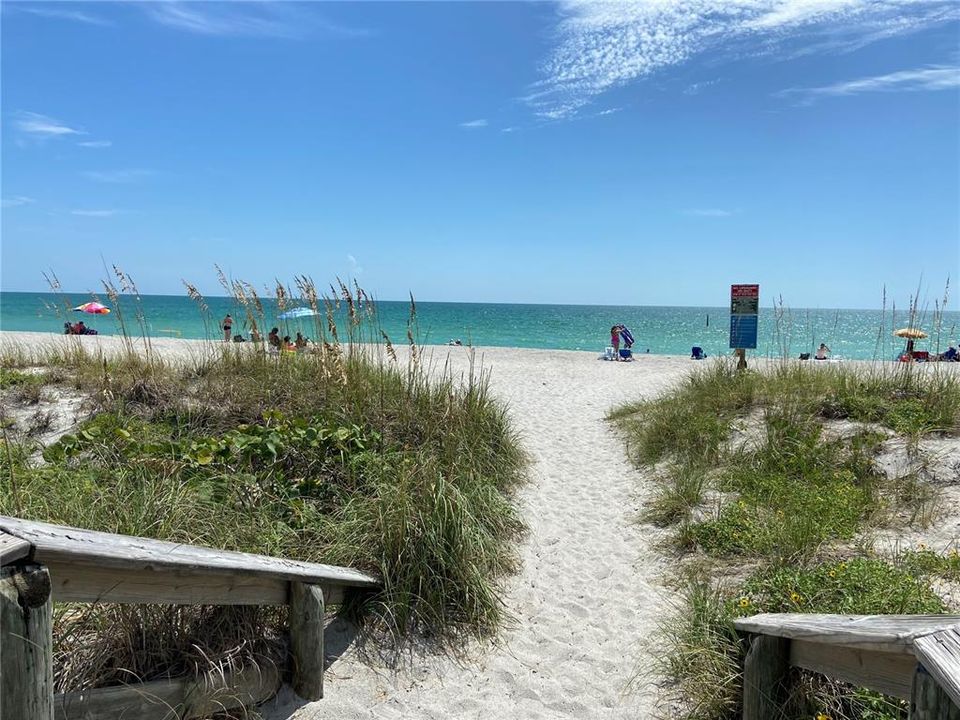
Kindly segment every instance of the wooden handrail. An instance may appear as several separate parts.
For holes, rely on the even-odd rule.
[[[352,569],[115,534],[0,516],[0,531],[31,545],[30,559],[50,569],[55,601],[174,604],[214,604],[287,605],[290,581],[322,586],[327,604],[341,603],[345,590],[352,588],[375,588],[380,584],[377,578]]]
[[[279,675],[238,672],[219,684],[186,678],[113,688],[104,688],[53,697],[52,688],[52,601],[170,604],[289,605],[293,688],[307,700],[323,698],[324,638],[323,616],[327,604],[342,602],[348,593],[379,588],[379,579],[353,569],[94,531],[0,516],[0,701],[0,716],[64,720],[115,717],[107,706],[132,702],[131,707],[152,706],[150,717],[192,716],[228,697],[235,703],[262,701],[279,688]]]
[[[737,630],[752,635],[744,667],[744,720],[757,720],[775,716],[786,690],[787,670],[792,665],[897,697],[911,700],[911,720],[939,717],[936,713],[953,705],[949,718],[960,717],[960,616],[940,615],[936,616],[882,615],[867,616],[800,614],[766,614],[738,619],[734,623]]]

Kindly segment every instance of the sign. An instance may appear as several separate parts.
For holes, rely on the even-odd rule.
[[[757,340],[759,305],[759,284],[736,284],[731,286],[730,335],[729,347],[736,349],[755,349],[757,345]]]
[[[730,326],[730,343],[728,347],[738,349],[755,349],[757,346],[758,324],[758,315],[732,315]]]

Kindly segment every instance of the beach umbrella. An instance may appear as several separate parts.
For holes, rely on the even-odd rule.
[[[927,338],[927,333],[920,329],[907,327],[894,331],[894,336],[907,339],[907,344],[905,352],[906,355],[912,356],[914,352],[914,340]]]
[[[109,308],[97,302],[88,302],[73,308],[74,311],[87,313],[90,314],[107,314],[111,312]]]
[[[286,311],[278,316],[279,319],[286,320],[314,316],[318,314],[310,308],[306,307],[298,307]]]

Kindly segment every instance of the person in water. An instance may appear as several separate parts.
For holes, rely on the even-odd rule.
[[[816,360],[826,360],[828,354],[832,351],[822,342],[816,352],[815,357]]]
[[[231,314],[228,313],[223,320],[221,324],[224,335],[224,342],[230,342],[232,338],[232,330],[233,320]]]

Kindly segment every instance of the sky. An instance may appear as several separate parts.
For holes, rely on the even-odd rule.
[[[9,291],[42,290],[51,269],[70,292],[97,290],[106,264],[122,266],[144,293],[182,294],[184,279],[216,294],[215,263],[229,275],[258,285],[307,273],[322,285],[337,277],[354,278],[377,298],[449,301],[724,306],[732,283],[759,282],[765,306],[780,296],[791,307],[880,307],[883,291],[902,308],[918,287],[929,302],[960,277],[960,3],[916,0],[652,0],[615,3],[567,2],[366,2],[358,3],[2,2],[0,13],[2,196],[0,287]]]

